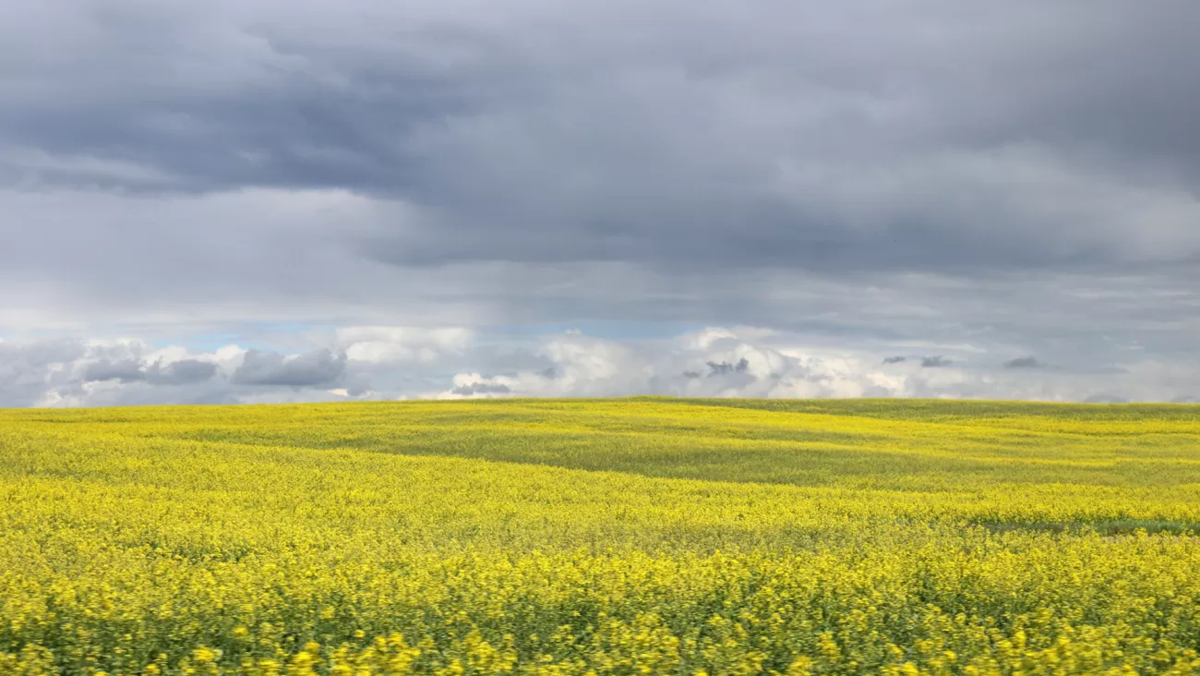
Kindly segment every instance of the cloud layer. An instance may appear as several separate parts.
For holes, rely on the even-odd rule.
[[[708,0],[513,2],[347,0],[343,2],[64,0],[0,5],[0,338],[0,397],[15,404],[249,400],[321,396],[482,396],[656,392],[797,396],[917,395],[1140,398],[1190,396],[1200,314],[1200,84],[1191,71],[1200,58],[1200,5],[1187,0],[1134,4],[1121,0],[1015,1],[965,9],[953,0],[731,3]],[[743,339],[772,358],[675,346],[705,326],[755,326],[776,338]],[[576,339],[546,338],[575,326],[609,326]]]
[[[923,397],[1026,398],[1062,401],[1192,401],[1200,392],[1200,361],[1164,363],[1137,353],[1103,368],[1076,365],[1050,368],[1031,356],[1005,359],[971,345],[940,345],[955,356],[880,357],[879,349],[806,344],[802,335],[750,327],[711,327],[666,338],[631,340],[604,339],[574,331],[499,341],[497,336],[477,336],[460,329],[421,330],[409,327],[352,327],[325,334],[331,345],[292,353],[224,346],[208,351],[174,347],[156,348],[141,340],[93,341],[53,340],[0,342],[0,406],[83,406],[162,403],[248,403],[372,399],[544,396],[589,397],[640,394],[716,397]]]

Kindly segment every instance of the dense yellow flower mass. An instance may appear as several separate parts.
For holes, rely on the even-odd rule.
[[[335,405],[0,411],[0,674],[132,675],[669,674],[1200,674],[1200,406],[1085,406],[923,401],[779,402],[626,399],[594,401],[407,402]]]

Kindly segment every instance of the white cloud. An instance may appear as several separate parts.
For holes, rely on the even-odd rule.
[[[465,370],[454,375],[447,390],[424,395],[446,398],[515,396],[608,396],[638,394],[663,394],[681,396],[787,398],[828,397],[949,397],[1083,401],[1099,392],[1120,392],[1123,398],[1147,401],[1181,399],[1200,389],[1200,373],[1194,365],[1141,362],[1090,374],[1056,368],[1015,371],[1003,368],[1004,360],[973,344],[936,345],[955,357],[917,357],[893,364],[882,362],[895,349],[832,348],[827,346],[799,344],[800,336],[742,327],[711,327],[664,341],[626,343],[583,336],[563,335],[550,337],[530,350],[545,358],[547,367],[491,374]]]
[[[432,363],[445,354],[459,353],[470,344],[473,334],[471,330],[459,327],[424,328],[417,327],[362,326],[336,329],[336,343],[339,349],[343,349],[350,360],[375,364],[395,364],[409,362]]]
[[[328,331],[326,345],[312,343],[299,351],[252,350],[233,344],[203,350],[177,345],[153,345],[139,338],[71,339],[11,339],[0,341],[0,406],[91,406],[169,403],[261,403],[367,399],[515,397],[595,397],[646,394],[706,397],[808,398],[813,397],[939,397],[1081,401],[1087,400],[1188,401],[1200,396],[1200,362],[1186,356],[1171,360],[1115,348],[1102,361],[1083,368],[1044,355],[1036,358],[1009,346],[944,343],[914,344],[910,341],[835,344],[800,334],[749,327],[709,327],[664,339],[606,339],[573,331],[500,341],[497,334],[469,329],[371,326]],[[1037,368],[1007,368],[1014,359],[1026,360]]]

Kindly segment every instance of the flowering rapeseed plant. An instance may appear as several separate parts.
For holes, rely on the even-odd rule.
[[[1189,674],[1200,670],[1200,423],[1199,407],[1047,406],[985,402],[728,402],[632,399],[599,401],[519,401],[0,412],[0,674],[164,675],[605,674]]]

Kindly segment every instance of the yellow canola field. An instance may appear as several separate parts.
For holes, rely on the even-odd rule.
[[[638,399],[427,402],[328,405],[0,411],[0,675],[266,674],[363,676],[401,674],[1190,674],[1200,667],[1200,406],[1085,406],[929,401],[772,402]]]

